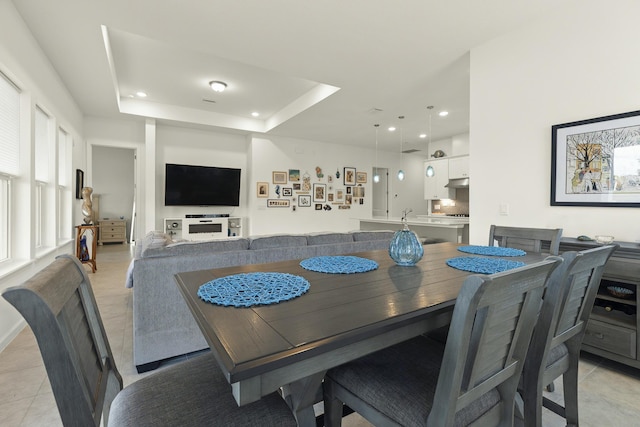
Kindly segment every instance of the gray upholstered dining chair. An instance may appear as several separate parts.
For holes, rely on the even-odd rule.
[[[499,246],[520,249],[530,252],[545,253],[552,255],[558,255],[560,241],[562,234],[562,229],[529,228],[519,227],[509,227],[505,226],[491,225],[489,236],[489,246],[493,246],[497,240]]]
[[[445,345],[423,335],[330,370],[325,375],[324,390],[325,426],[341,425],[343,402],[375,425],[396,426],[415,426],[492,425],[511,426],[513,422],[515,395],[522,368],[546,283],[552,271],[563,261],[558,257],[549,257],[544,261],[493,275],[471,275],[464,281],[454,308],[449,337]]]
[[[143,378],[124,388],[111,351],[88,276],[77,259],[70,256],[62,256],[20,286],[7,288],[2,296],[18,309],[32,329],[40,349],[62,421],[65,426],[98,426],[102,425],[131,426],[191,426],[214,425],[237,426],[296,426],[296,421],[284,400],[276,393],[243,407],[238,407],[232,395],[230,386],[219,369],[213,356],[208,353],[162,369],[153,375]]]
[[[606,263],[618,245],[609,245],[579,252],[568,252],[561,254],[565,261],[554,273],[548,284],[544,297],[544,302],[535,328],[523,371],[522,380],[519,389],[524,401],[524,421],[526,426],[542,426],[542,405],[566,419],[567,425],[578,426],[578,398],[577,383],[580,348]],[[543,388],[560,376],[563,376],[564,407],[543,396]]]

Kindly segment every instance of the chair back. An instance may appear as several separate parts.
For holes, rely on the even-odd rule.
[[[473,275],[466,279],[456,301],[435,394],[433,407],[427,425],[453,425],[456,413],[494,390],[499,391],[500,401],[482,417],[483,424],[499,425],[501,421],[506,425],[513,421],[515,394],[534,325],[537,317],[546,283],[551,273],[563,261],[558,257],[550,257],[541,262],[489,276]]]
[[[82,265],[75,257],[65,255],[58,258],[52,263],[20,286],[8,288],[2,294],[23,316],[33,331],[40,349],[62,421],[65,426],[100,426],[102,415],[107,426],[110,403],[122,388],[122,378],[117,370],[99,313],[89,279]]]
[[[547,253],[551,255],[558,255],[560,241],[562,234],[562,229],[525,228],[521,227],[511,227],[491,225],[489,239],[489,246],[494,246],[496,240],[499,246],[520,249],[530,252],[541,253]]]
[[[609,245],[574,253],[574,251],[563,253],[562,258],[565,260],[561,268],[557,269],[550,280],[544,297],[544,301],[532,339],[523,374],[524,387],[533,387],[538,381],[544,386],[557,377],[558,373],[551,374],[548,379],[544,379],[544,373],[547,366],[547,361],[550,351],[561,344],[567,345],[569,352],[577,355],[581,346],[588,321],[595,299],[606,263],[619,245]]]

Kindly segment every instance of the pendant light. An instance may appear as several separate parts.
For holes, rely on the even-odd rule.
[[[427,143],[427,146],[424,153],[428,153],[429,151],[431,140],[431,135],[432,131],[431,126],[431,110],[435,107],[433,106],[428,106],[427,108],[429,111],[429,131]],[[434,176],[435,172],[434,168],[430,165],[426,168],[426,177],[430,177]]]
[[[379,124],[374,124],[375,130],[375,161],[374,172],[373,181],[374,183],[378,183],[380,181],[380,177],[378,171],[378,132]]]
[[[401,148],[400,153],[400,169],[398,170],[397,177],[399,181],[403,181],[405,177],[405,174],[403,170],[403,127],[401,124],[400,129],[400,144]],[[404,116],[399,116],[398,118],[400,119],[401,123],[403,118],[404,120]]]

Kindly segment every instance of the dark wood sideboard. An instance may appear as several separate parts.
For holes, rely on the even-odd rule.
[[[615,241],[620,245],[607,263],[591,315],[583,342],[582,350],[615,361],[640,369],[640,317],[637,309],[640,302],[640,243],[624,242]],[[594,241],[580,241],[574,238],[563,237],[560,244],[560,252],[570,251],[574,250],[578,251],[600,246]],[[632,294],[625,298],[616,297],[607,289],[612,286],[625,288],[631,290]]]

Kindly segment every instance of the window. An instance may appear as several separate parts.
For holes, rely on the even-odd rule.
[[[0,261],[7,260],[10,256],[10,238],[9,234],[11,215],[11,177],[19,174],[20,121],[20,90],[0,71]]]
[[[72,147],[72,141],[70,136],[63,128],[58,128],[58,177],[57,198],[58,214],[57,233],[58,243],[71,238],[71,212],[72,205],[71,180],[70,155]]]
[[[36,106],[35,117],[35,178],[36,182],[35,191],[35,206],[34,239],[36,248],[51,245],[49,228],[47,226],[49,221],[53,219],[47,216],[45,212],[55,212],[55,210],[51,210],[53,200],[47,196],[53,192],[51,185],[51,166],[53,157],[52,153],[53,141],[51,137],[51,118],[40,108]]]

